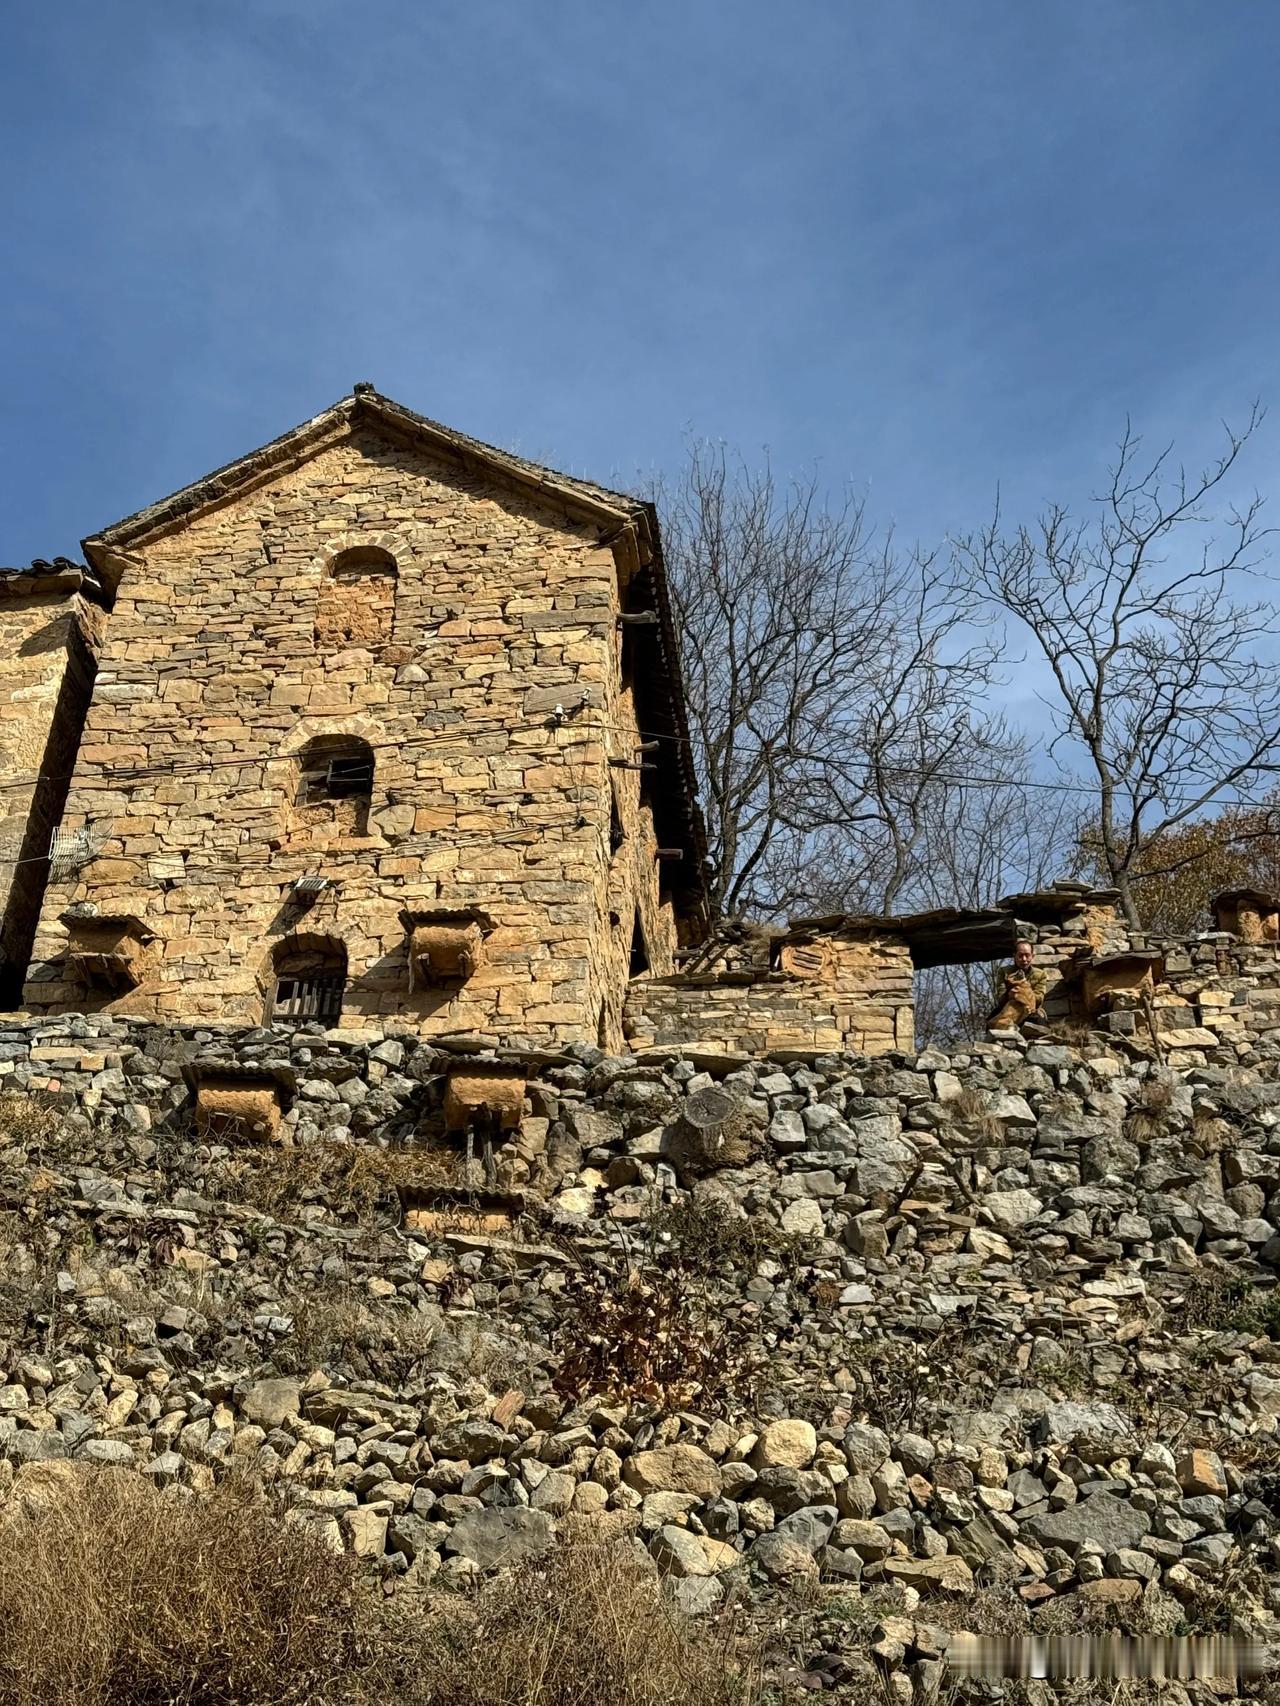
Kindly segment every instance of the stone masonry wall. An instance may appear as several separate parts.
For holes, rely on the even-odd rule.
[[[0,572],[0,1004],[15,1005],[36,924],[47,868],[46,857],[75,757],[76,743],[92,687],[95,654],[104,612],[84,592],[84,572],[70,564],[64,572]]]
[[[599,1034],[617,1037],[621,974],[637,901],[646,917],[652,966],[669,970],[675,930],[658,900],[651,827],[640,822],[637,790],[621,789],[636,856],[609,870],[610,752],[634,743],[618,722],[617,568],[597,523],[585,523],[362,428],[305,463],[142,547],[119,590],[64,824],[89,828],[102,842],[95,861],[48,891],[25,995],[31,1011],[53,1013],[94,1007],[167,1019],[260,1020],[271,992],[273,948],[292,939],[339,941],[348,957],[342,1028],[399,1020],[421,1034],[469,1032],[546,1041]],[[139,917],[159,938],[146,982],[123,996],[93,997],[68,972],[63,912],[72,905]],[[402,909],[478,906],[492,919],[481,966],[462,986],[409,989]],[[314,737],[355,735],[375,750],[374,797],[363,834],[330,811],[321,822],[296,809],[298,754]],[[382,554],[394,570],[343,579],[349,552]],[[315,872],[330,884],[308,907],[291,902],[292,880]],[[612,881],[623,926],[611,926],[600,900]]]
[[[628,1045],[637,1051],[683,1044],[691,1048],[759,1055],[784,1050],[847,1050],[874,1055],[913,1046],[912,964],[906,945],[883,934],[860,941],[831,936],[805,947],[783,946],[777,968],[642,980],[629,987],[625,1016]]]

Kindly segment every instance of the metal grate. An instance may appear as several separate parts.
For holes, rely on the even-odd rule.
[[[61,880],[74,873],[94,858],[98,850],[97,837],[86,827],[75,831],[55,830],[51,837],[49,851],[50,875],[53,881]]]
[[[345,980],[341,973],[304,977],[282,977],[278,979],[272,1009],[272,1018],[297,1023],[313,1020],[329,1023],[340,1017]]]
[[[328,800],[368,797],[372,795],[374,766],[372,754],[344,754],[314,763],[304,770],[301,777],[301,798],[303,804],[313,804]]]

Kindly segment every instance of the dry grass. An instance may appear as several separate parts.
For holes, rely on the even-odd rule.
[[[286,1372],[303,1372],[338,1361],[354,1364],[360,1373],[382,1377],[402,1375],[416,1362],[430,1355],[440,1335],[439,1319],[408,1308],[374,1304],[346,1292],[321,1290],[289,1301],[294,1324],[292,1333],[282,1341],[277,1358]]]
[[[727,1620],[693,1627],[670,1606],[642,1559],[615,1544],[566,1546],[469,1596],[438,1594],[424,1606],[412,1598],[385,1603],[349,1558],[335,1555],[303,1528],[282,1523],[273,1507],[231,1482],[209,1497],[157,1491],[132,1474],[54,1464],[27,1470],[0,1512],[0,1602],[5,1608],[5,1640],[0,1645],[0,1706],[603,1706],[751,1706],[760,1699],[753,1668],[741,1661],[739,1626]]]
[[[0,1645],[0,1706],[302,1706],[353,1706],[388,1699],[399,1654],[371,1595],[362,1588],[350,1563],[328,1551],[301,1528],[284,1526],[266,1504],[254,1504],[229,1487],[206,1499],[160,1493],[131,1475],[118,1472],[49,1474],[25,1478],[19,1487],[41,1478],[49,1496],[37,1499],[18,1493],[0,1511],[0,1603],[5,1606],[6,1638]]]
[[[737,1625],[731,1621],[701,1626],[695,1641],[688,1623],[668,1604],[652,1571],[626,1547],[583,1544],[565,1547],[481,1590],[474,1599],[446,1606],[435,1622],[436,1670],[430,1706],[716,1706],[749,1706],[760,1698],[754,1664],[740,1652]]]
[[[999,1137],[1002,1131],[1001,1123],[990,1114],[987,1094],[971,1086],[964,1086],[958,1095],[946,1105],[953,1119],[963,1126],[967,1133],[974,1139],[991,1141]]]
[[[1174,1097],[1172,1084],[1165,1078],[1147,1078],[1141,1085],[1138,1095],[1125,1123],[1125,1134],[1135,1142],[1143,1143],[1163,1134],[1166,1130],[1173,1107]]]
[[[13,1144],[29,1149],[46,1147],[56,1136],[63,1121],[57,1110],[30,1097],[8,1094],[0,1096],[0,1148]]]
[[[293,1331],[278,1343],[274,1359],[283,1372],[303,1374],[313,1369],[345,1364],[360,1378],[372,1378],[394,1386],[408,1385],[425,1372],[445,1372],[477,1378],[495,1390],[518,1386],[527,1391],[544,1382],[537,1378],[534,1347],[491,1320],[486,1324],[450,1318],[436,1309],[422,1311],[394,1301],[376,1302],[340,1289],[320,1290],[287,1301],[294,1322]]]
[[[329,1140],[301,1145],[242,1150],[216,1170],[216,1186],[226,1199],[252,1206],[275,1218],[288,1219],[303,1203],[320,1202],[340,1219],[365,1221],[382,1205],[390,1206],[400,1186],[447,1182],[435,1153],[417,1149],[386,1149],[364,1144],[347,1144]]]

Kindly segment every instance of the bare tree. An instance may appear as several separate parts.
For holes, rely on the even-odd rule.
[[[984,762],[1007,747],[1008,731],[983,719],[980,700],[992,681],[998,648],[972,632],[973,597],[950,583],[927,555],[902,556],[870,535],[858,500],[826,508],[813,481],[780,489],[769,467],[754,472],[713,444],[695,443],[680,482],[660,495],[672,592],[684,649],[683,669],[713,857],[712,899],[717,913],[782,912],[813,904],[818,895],[847,907],[887,908],[909,889],[924,834],[928,801],[940,778]]]
[[[917,906],[987,908],[1007,894],[1041,889],[1070,868],[1079,840],[1081,820],[1080,798],[1071,789],[1032,775],[1031,755],[1026,749],[1013,750],[980,781],[955,781],[939,787],[932,798],[914,889]],[[916,977],[917,1036],[950,1043],[982,1034],[995,997],[994,966],[989,962],[930,967]]]
[[[1277,615],[1271,602],[1241,598],[1241,585],[1256,568],[1264,535],[1258,497],[1215,518],[1208,507],[1262,418],[1256,406],[1243,432],[1228,431],[1225,450],[1198,475],[1172,468],[1170,448],[1146,461],[1139,438],[1126,426],[1115,466],[1093,515],[1075,520],[1063,506],[1051,507],[1035,526],[1005,531],[999,510],[987,530],[956,542],[953,564],[957,589],[978,592],[1028,630],[1049,668],[1056,732],[1051,752],[1067,745],[1084,757],[1095,790],[1099,859],[1132,925],[1140,923],[1133,882],[1147,844],[1275,771],[1280,721],[1280,669],[1266,653]]]

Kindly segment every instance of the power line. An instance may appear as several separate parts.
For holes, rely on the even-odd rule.
[[[463,732],[433,731],[380,742],[364,742],[373,753],[427,747],[464,749],[487,737],[542,729],[548,732],[617,733],[635,738],[638,742],[693,746],[690,736],[640,731],[623,724],[573,720],[581,705],[567,709],[560,717],[546,716],[473,725]],[[223,768],[247,768],[289,762],[298,756],[295,752],[183,760],[103,771],[91,778],[72,772],[54,776],[38,774],[0,780],[0,791],[59,782],[75,783],[81,791],[108,792],[121,783],[203,773]],[[930,780],[946,785],[1001,788],[1094,796],[1098,790],[1094,785],[1064,779],[1051,781],[940,770],[920,766],[886,765],[879,767],[890,777]],[[1169,792],[1158,797],[1170,804],[1195,803],[1200,790]],[[1236,796],[1222,803],[1240,806],[1264,806],[1276,803],[1266,798]],[[568,754],[574,743],[559,743],[555,749]]]
[[[186,774],[199,774],[221,768],[263,766],[295,760],[299,752],[278,753],[184,760],[104,770],[94,777],[77,776],[75,771],[50,776],[39,772],[0,781],[0,789],[36,787],[41,784],[66,782],[107,792],[116,784]],[[467,747],[489,736],[540,729],[551,731],[601,726],[570,723],[572,708],[557,719],[550,714],[536,718],[498,721],[482,726],[472,725],[464,732],[433,731],[380,742],[363,742],[373,752],[402,750],[426,745]]]
[[[579,703],[558,714],[512,720],[502,719],[456,731],[435,730],[391,740],[364,743],[373,753],[431,748],[437,751],[468,749],[487,738],[542,730],[550,734],[573,733],[585,735],[622,734],[642,744],[694,745],[691,738],[680,734],[644,732],[623,724],[576,720],[576,713],[587,707]],[[78,794],[108,793],[127,783],[209,773],[229,768],[249,769],[290,762],[298,756],[295,752],[181,760],[103,771],[91,778],[70,773],[50,776],[38,774],[0,780],[0,791],[66,782],[76,785]],[[943,786],[1002,789],[1096,797],[1097,787],[1064,779],[1051,781],[895,765],[879,767],[890,777],[931,781]],[[538,753],[544,759],[563,751],[571,788],[580,795],[586,783],[585,766],[578,772],[571,751],[583,741],[557,741],[552,750]],[[1226,807],[1263,808],[1277,804],[1273,799],[1237,795],[1219,802]],[[1178,792],[1159,796],[1166,805],[1196,804],[1200,792]],[[0,861],[7,868],[46,862],[46,854],[27,859]],[[478,839],[491,841],[494,836],[482,831]],[[448,836],[451,845],[459,845],[459,836]],[[247,782],[242,785],[247,790],[261,785]],[[479,756],[498,757],[498,752]]]

